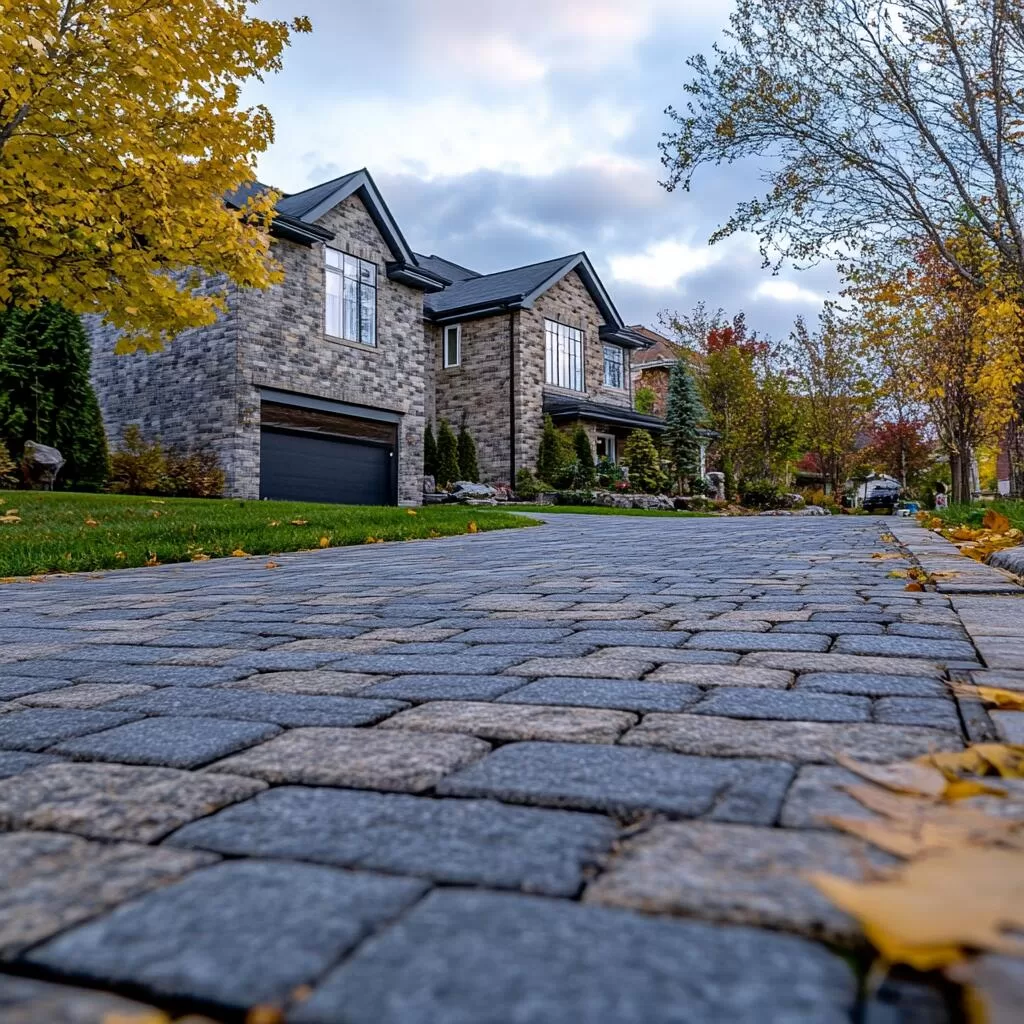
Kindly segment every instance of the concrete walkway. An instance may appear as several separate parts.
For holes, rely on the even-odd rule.
[[[270,571],[261,559],[233,559],[8,586],[0,590],[0,971],[0,1020],[85,1023],[154,1006],[233,1022],[254,1004],[281,1004],[295,1024],[839,1024],[861,1015],[865,946],[854,922],[830,906],[801,877],[810,868],[856,875],[887,858],[826,826],[824,815],[868,813],[838,788],[853,777],[833,763],[838,751],[875,762],[904,758],[1014,731],[1011,724],[952,700],[945,679],[979,673],[1022,687],[1021,592],[1000,573],[959,560],[971,584],[946,576],[937,592],[907,592],[890,530],[925,557],[949,558],[916,524],[871,518],[674,519],[556,516],[535,529],[282,556]],[[888,1024],[947,1020],[938,996],[914,986],[892,989],[866,1018]]]

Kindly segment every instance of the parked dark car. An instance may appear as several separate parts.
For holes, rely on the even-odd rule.
[[[899,502],[900,489],[898,484],[890,484],[880,483],[873,486],[864,500],[863,507],[866,511],[878,513],[893,514]]]

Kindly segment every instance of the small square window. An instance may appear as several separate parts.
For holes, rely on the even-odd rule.
[[[443,352],[443,366],[447,368],[460,366],[461,360],[461,324],[456,324],[444,327]]]

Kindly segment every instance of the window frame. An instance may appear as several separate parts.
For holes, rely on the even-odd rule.
[[[442,356],[443,368],[447,369],[454,368],[461,366],[461,323],[445,325],[442,330]],[[452,330],[456,331],[456,357],[455,361],[449,361],[448,333]]]
[[[363,259],[343,250],[325,244],[323,261],[324,283],[324,301],[323,305],[324,335],[330,339],[367,348],[377,348],[379,268],[375,262]],[[348,280],[355,284],[355,314],[357,322],[356,335],[363,335],[364,293],[369,289],[373,294],[373,328],[371,340],[365,341],[360,337],[349,337],[345,335],[345,320],[346,290],[345,285]],[[337,280],[339,287],[337,298],[339,309],[339,333],[334,333],[328,317],[328,304],[331,280]],[[355,262],[355,277],[349,276],[345,270],[346,259]],[[363,278],[363,270],[372,268],[373,284],[365,282]],[[338,266],[332,266],[329,261],[331,252],[337,255]]]
[[[597,456],[598,458],[605,457],[614,465],[618,465],[617,456],[617,440],[615,435],[610,433],[598,432],[595,439],[597,443],[604,442],[606,448],[609,453],[605,456]],[[595,456],[596,452],[597,444],[595,444]]]
[[[584,329],[545,317],[544,321],[545,341],[545,385],[579,393],[586,392]],[[563,382],[561,373],[563,354],[566,356],[566,364],[568,382]],[[563,343],[567,343],[578,347],[574,357],[568,349],[563,353]],[[553,355],[551,344],[552,340],[556,343]]]
[[[608,343],[603,344],[603,385],[616,390],[626,390],[626,350],[621,346]],[[609,365],[609,351],[617,353],[619,376],[619,384],[610,383],[608,371]],[[610,365],[615,365],[614,359]]]

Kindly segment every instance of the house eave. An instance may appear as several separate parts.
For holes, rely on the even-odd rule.
[[[644,350],[650,347],[650,342],[630,330],[613,325],[606,324],[601,326],[599,333],[601,341],[615,344],[621,347],[636,350]]]
[[[447,284],[437,275],[418,267],[411,266],[407,263],[398,261],[387,264],[387,277],[391,280],[408,285],[429,293],[441,292]]]
[[[334,238],[334,233],[318,226],[304,223],[283,215],[277,214],[271,223],[271,233],[273,237],[278,237],[309,246],[319,243],[330,241]]]
[[[582,399],[578,400],[566,399],[561,396],[545,396],[543,402],[544,412],[551,415],[553,422],[570,422],[576,420],[591,420],[636,429],[643,429],[660,433],[665,430],[665,421],[659,417],[638,413],[633,410],[594,402]]]

